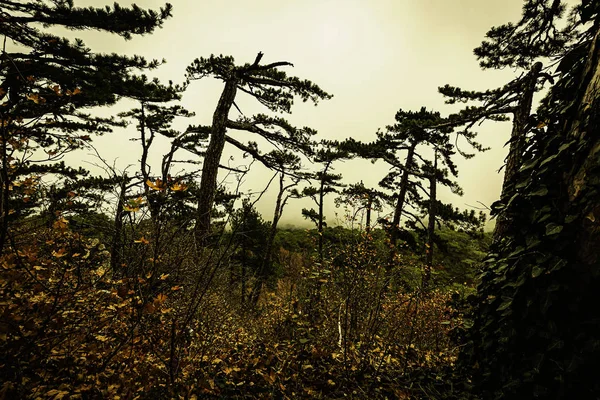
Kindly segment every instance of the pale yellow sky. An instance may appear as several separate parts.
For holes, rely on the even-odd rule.
[[[422,106],[440,111],[444,115],[457,109],[444,104],[436,88],[447,83],[470,89],[494,88],[513,78],[516,71],[481,71],[471,50],[479,44],[490,27],[519,19],[523,0],[320,0],[286,1],[264,0],[197,1],[173,0],[174,16],[155,34],[125,42],[120,38],[92,32],[78,32],[70,34],[84,39],[95,51],[137,54],[150,58],[167,58],[167,64],[155,72],[163,80],[182,81],[185,69],[195,58],[212,54],[233,55],[238,63],[252,62],[258,51],[265,52],[264,62],[285,60],[293,63],[296,67],[285,69],[288,73],[312,80],[335,97],[323,103],[316,107],[298,102],[289,118],[292,123],[317,129],[319,138],[373,140],[377,129],[393,123],[395,113],[399,108],[416,110]],[[502,176],[496,172],[503,162],[507,149],[503,147],[510,134],[510,123],[486,123],[481,127],[479,140],[493,150],[466,161],[457,158],[460,173],[459,181],[465,192],[462,199],[442,191],[442,200],[452,202],[461,209],[479,202],[489,205],[499,197]],[[184,105],[198,115],[190,122],[208,125],[222,86],[221,82],[207,79],[193,83],[183,98]],[[109,161],[117,158],[119,167],[139,163],[139,144],[126,140],[136,133],[132,128],[96,140],[97,147]],[[344,174],[347,184],[361,181],[374,187],[386,172],[385,166],[364,161],[350,161],[336,166],[336,171]],[[256,163],[255,169],[245,182],[245,189],[258,190],[272,175]],[[300,209],[311,203],[295,201],[284,212],[283,223],[300,222]],[[269,193],[258,205],[266,220],[271,218],[275,193]],[[246,115],[266,111],[248,99],[240,99],[238,104]],[[145,8],[157,8],[163,3],[156,0],[139,0],[136,4]],[[104,6],[105,0],[82,0],[75,3],[82,6]],[[329,222],[335,220],[332,196],[326,210]],[[132,104],[119,104],[111,113],[126,109]],[[158,168],[159,152],[153,153],[154,168]]]

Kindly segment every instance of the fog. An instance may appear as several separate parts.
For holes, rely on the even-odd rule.
[[[298,101],[288,118],[293,124],[312,127],[318,131],[317,138],[342,139],[349,137],[365,141],[374,140],[377,129],[393,123],[397,109],[416,110],[423,106],[439,111],[444,115],[457,110],[456,106],[445,105],[436,88],[447,83],[469,89],[486,89],[500,86],[521,72],[512,70],[482,71],[471,50],[479,44],[490,27],[519,19],[522,1],[518,0],[421,0],[417,1],[367,0],[324,1],[320,0],[290,1],[256,0],[251,2],[239,0],[198,2],[174,0],[174,15],[154,34],[125,41],[118,37],[96,32],[68,32],[69,36],[82,38],[94,51],[142,55],[147,58],[166,59],[167,63],[149,74],[165,81],[183,82],[185,67],[198,57],[220,54],[233,56],[238,64],[253,61],[260,50],[265,54],[262,62],[289,61],[295,65],[285,69],[289,74],[309,79],[334,96],[332,100],[322,102],[316,107]],[[479,127],[479,142],[492,149],[469,160],[457,159],[460,185],[464,188],[464,196],[458,197],[444,191],[440,193],[441,200],[451,202],[458,207],[489,205],[499,198],[502,176],[498,171],[502,165],[508,149],[504,146],[510,135],[510,123],[485,123]],[[180,122],[182,130],[188,123],[209,125],[223,84],[209,77],[192,83],[183,98],[183,105],[197,114],[192,120]],[[121,169],[138,164],[141,151],[139,143],[127,140],[137,135],[132,126],[97,139],[95,145],[104,158]],[[361,181],[374,187],[387,171],[384,164],[358,160],[335,164],[335,171],[344,175],[346,184]],[[273,174],[256,163],[245,179],[241,189],[254,192],[262,190]],[[281,224],[307,224],[300,215],[300,208],[310,206],[310,200],[292,201],[284,213]],[[267,220],[271,217],[275,193],[270,189],[256,205]],[[237,103],[244,115],[266,111],[253,99],[240,97]],[[250,160],[227,147],[223,158],[233,157],[232,165],[246,164]],[[92,157],[83,152],[69,158],[94,170]],[[123,101],[111,109],[100,111],[104,115],[111,115],[136,105],[132,102]],[[325,210],[329,223],[335,223],[334,195],[330,197]],[[141,8],[157,8],[163,4],[158,1],[136,1]],[[100,6],[107,3],[99,0],[77,1],[80,6]],[[158,169],[161,148],[156,148],[149,161]],[[236,118],[239,112],[233,108],[230,117]],[[235,133],[236,138],[245,139],[244,133]]]

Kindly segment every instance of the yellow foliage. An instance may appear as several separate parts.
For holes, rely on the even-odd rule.
[[[172,185],[171,188],[172,191],[184,191],[188,189],[188,186],[182,183],[176,183]]]
[[[27,100],[33,101],[36,104],[44,103],[47,101],[37,93],[31,93],[33,94],[29,94],[26,96]]]
[[[165,189],[166,187],[165,183],[160,179],[156,179],[155,183],[148,179],[146,182],[146,185],[152,189],[152,190],[161,191]]]

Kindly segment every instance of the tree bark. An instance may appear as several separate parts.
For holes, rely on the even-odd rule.
[[[252,300],[253,304],[257,304],[261,291],[266,279],[265,275],[268,267],[270,266],[271,262],[274,241],[277,233],[277,227],[283,211],[286,201],[283,197],[286,189],[284,182],[285,177],[284,173],[280,173],[279,186],[279,191],[277,196],[273,220],[271,224],[266,246],[265,253],[262,260],[260,269],[258,272],[257,279],[252,290]]]
[[[593,192],[596,183],[600,166],[600,139],[597,134],[600,127],[600,29],[595,35],[587,62],[583,80],[580,92],[583,94],[578,105],[577,115],[570,124],[568,132],[570,138],[578,141],[589,140],[593,141],[585,158],[576,161],[574,165],[567,175],[568,199],[565,203],[565,207],[578,202],[591,192],[597,197],[597,193]],[[578,245],[577,258],[580,263],[587,266],[597,265],[600,260],[600,203],[588,201],[587,207],[583,212],[584,217],[578,229],[579,234],[575,243]],[[595,135],[594,139],[588,138],[591,134]]]
[[[127,176],[123,175],[121,183],[119,197],[115,214],[114,229],[111,246],[111,256],[110,263],[112,272],[115,273],[121,265],[123,246],[123,211],[125,197],[126,187],[128,180]]]
[[[365,229],[367,234],[369,234],[371,230],[371,218],[373,203],[373,197],[372,193],[368,193],[366,216],[366,225]]]
[[[416,142],[411,145],[408,151],[405,164],[406,169],[403,173],[400,185],[400,189],[394,212],[390,236],[391,246],[388,269],[391,269],[396,252],[396,246],[398,239],[400,227],[400,222],[408,188],[409,180],[409,173],[407,172],[412,167],[415,150],[417,144]]]
[[[246,265],[244,261],[242,261],[241,266],[241,293],[240,300],[242,307],[245,303],[246,299],[246,270]]]
[[[423,277],[423,287],[425,288],[428,286],[431,275],[431,271],[433,264],[434,241],[436,214],[437,190],[437,150],[435,153],[434,169],[434,173],[430,178],[430,194],[428,219],[427,240],[427,247],[426,258],[425,273]]]
[[[8,234],[8,226],[10,207],[9,201],[10,199],[9,192],[11,183],[9,173],[9,166],[7,152],[8,127],[1,126],[0,129],[2,136],[0,146],[2,165],[0,172],[0,255],[4,254],[4,248]]]
[[[319,205],[318,236],[318,246],[319,262],[323,265],[323,226],[324,210],[323,206],[324,196],[324,185],[325,185],[324,181],[326,172],[329,165],[328,165],[322,177],[321,182],[319,193]]]
[[[231,77],[226,83],[213,116],[209,145],[204,159],[198,199],[197,218],[195,230],[196,242],[204,244],[210,232],[211,222],[211,214],[217,188],[217,181],[220,161],[226,139],[226,125],[229,112],[234,102],[237,90],[237,77]]]
[[[541,62],[536,62],[523,81],[523,92],[514,113],[513,122],[509,150],[506,163],[502,189],[500,199],[508,199],[513,193],[508,190],[509,184],[519,169],[522,163],[522,156],[524,149],[528,120],[531,113],[532,104],[535,87],[543,65]],[[498,215],[493,237],[495,241],[500,239],[506,231],[509,222],[506,216],[502,214]]]
[[[571,64],[571,70],[563,73],[559,81],[568,83],[569,91],[559,87],[546,110],[553,114],[546,138],[538,135],[533,159],[546,164],[530,172],[533,186],[523,188],[521,199],[512,204],[505,235],[508,240],[496,241],[492,246],[493,258],[482,275],[471,336],[473,347],[462,354],[469,358],[475,384],[483,398],[596,398],[600,388],[596,371],[600,370],[600,350],[597,345],[600,332],[598,307],[588,307],[597,301],[600,281],[600,206],[597,199],[600,191],[600,29],[589,44],[589,52]],[[547,208],[547,219],[538,219],[533,213]],[[543,185],[549,191],[545,196],[531,195]],[[573,147],[566,152],[559,151],[556,143]]]

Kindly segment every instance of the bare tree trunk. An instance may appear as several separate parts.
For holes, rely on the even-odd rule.
[[[242,262],[241,265],[241,295],[240,299],[242,307],[245,303],[246,297],[246,275],[247,277],[246,270],[246,266],[244,262]]]
[[[125,174],[122,178],[118,200],[115,214],[114,229],[111,246],[111,258],[110,262],[112,271],[114,274],[121,265],[122,256],[123,230],[123,210],[126,188],[128,179]]]
[[[158,224],[159,212],[160,207],[158,197],[161,195],[151,192],[149,186],[145,183],[150,179],[147,161],[150,147],[154,139],[154,134],[151,129],[147,126],[146,122],[145,105],[142,100],[140,108],[140,130],[142,149],[142,153],[140,163],[140,171],[142,175],[144,183],[143,186],[145,195],[148,202],[148,206],[150,211],[151,219],[154,225]]]
[[[198,200],[197,218],[195,230],[195,236],[198,243],[204,243],[210,232],[211,220],[211,213],[214,203],[215,196],[217,188],[217,182],[220,160],[224,148],[226,137],[226,126],[230,109],[234,102],[237,90],[237,78],[231,77],[226,83],[213,117],[209,144],[204,158]]]
[[[435,153],[434,169],[434,173],[430,178],[430,194],[428,219],[426,260],[425,271],[423,278],[423,287],[427,288],[430,280],[433,263],[435,229],[436,216],[437,192],[437,150]]]
[[[268,264],[271,258],[274,240],[277,232],[277,226],[283,212],[283,207],[285,206],[285,202],[283,197],[285,192],[285,188],[284,183],[285,175],[282,173],[280,173],[279,188],[278,194],[276,200],[275,209],[272,222],[270,228],[269,237],[267,243],[267,247],[264,258],[263,264]]]
[[[11,174],[10,167],[8,143],[10,132],[11,122],[7,122],[5,126],[3,122],[0,127],[1,136],[0,141],[0,158],[1,163],[0,176],[0,257],[4,252],[4,248],[7,243],[9,226],[10,202],[10,191],[11,183],[14,178]],[[5,104],[0,115],[0,120],[5,121],[10,120],[9,110],[14,107],[17,100],[22,92],[22,83],[19,79],[20,72],[9,63],[5,75],[5,81],[1,82],[0,86],[9,96],[8,104]]]
[[[324,225],[323,221],[324,215],[324,210],[323,206],[324,198],[324,178],[322,178],[321,184],[319,192],[319,209],[318,213],[319,217],[318,224],[318,251],[319,261],[322,265],[324,260],[323,255],[323,229]],[[325,175],[326,171],[324,174]]]
[[[8,232],[8,223],[10,206],[9,205],[9,196],[10,182],[7,149],[7,137],[8,127],[1,126],[0,128],[2,135],[0,146],[2,165],[0,172],[0,255],[3,254]]]
[[[408,188],[409,178],[409,174],[407,171],[412,167],[415,150],[417,143],[413,143],[409,149],[408,152],[405,163],[405,167],[400,184],[400,189],[395,208],[393,217],[390,237],[391,241],[391,249],[389,258],[388,269],[391,269],[396,253],[396,245],[398,240],[400,227],[400,222]]]
[[[277,233],[277,226],[280,219],[286,202],[283,197],[286,189],[284,182],[285,177],[284,173],[280,173],[279,186],[279,191],[277,196],[274,214],[270,229],[265,251],[261,265],[257,275],[257,279],[252,289],[251,295],[253,304],[257,304],[261,291],[266,279],[265,275],[271,264],[272,253],[274,241]]]
[[[536,62],[524,79],[523,86],[523,92],[514,114],[509,150],[506,163],[502,189],[500,198],[505,199],[513,194],[508,192],[507,187],[521,166],[528,120],[531,113],[532,104],[535,87],[543,66],[541,62]],[[494,233],[494,240],[499,240],[507,229],[508,220],[504,214],[498,215]]]
[[[369,234],[371,230],[371,218],[373,203],[373,198],[371,193],[368,193],[367,207],[366,214],[366,225],[365,230],[367,234]]]

